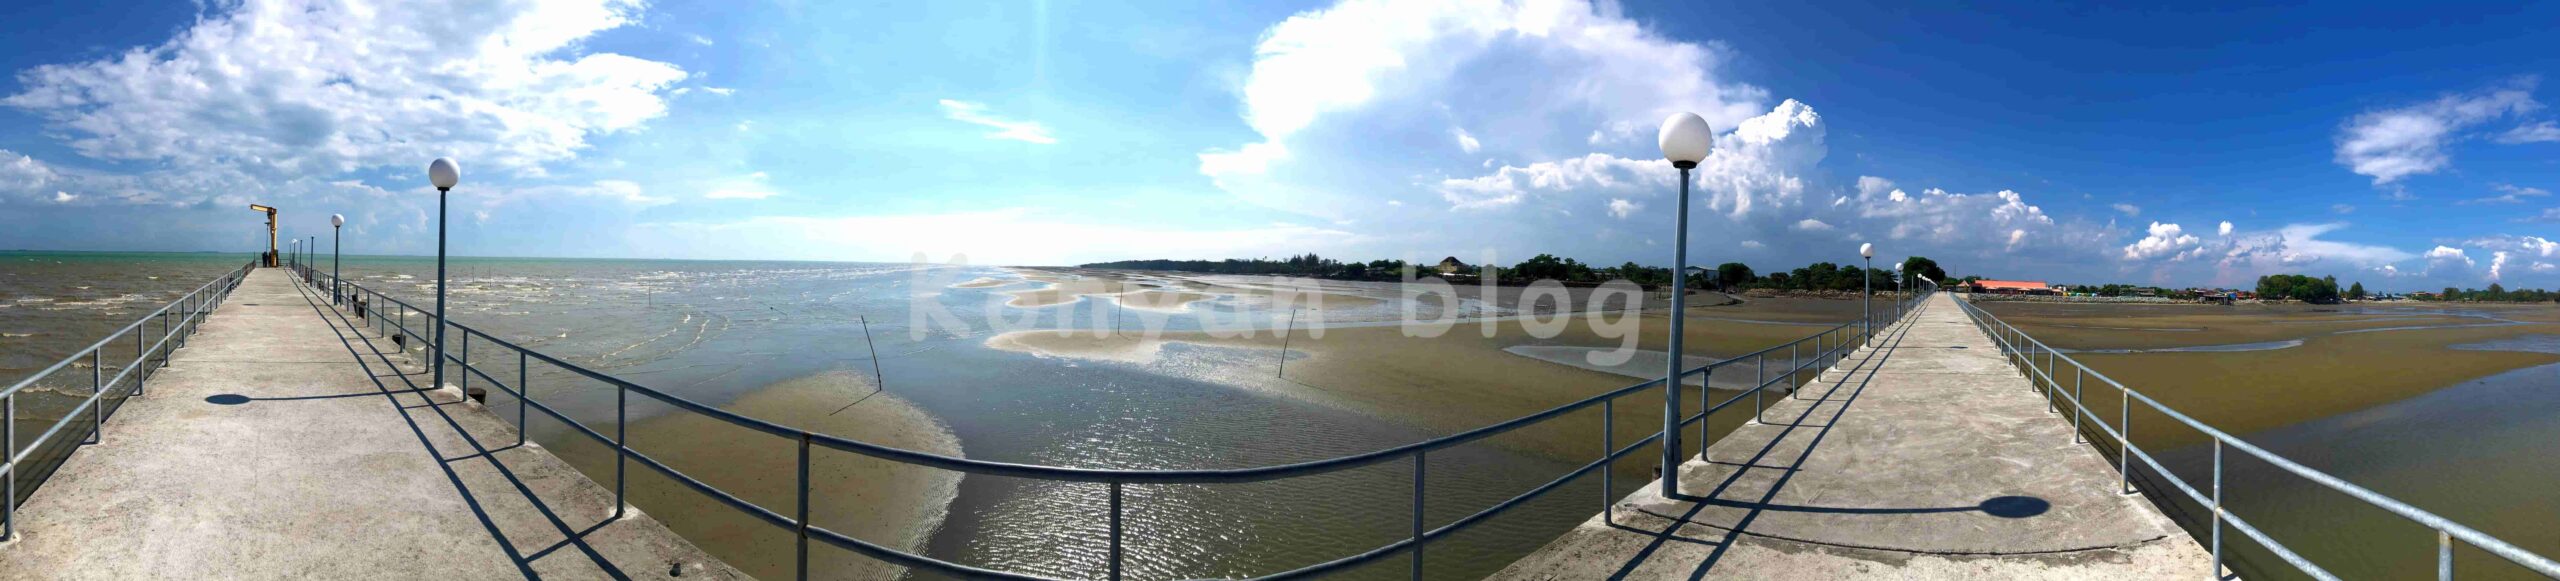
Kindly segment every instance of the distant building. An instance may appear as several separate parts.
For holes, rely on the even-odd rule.
[[[1445,258],[1435,266],[1435,270],[1439,273],[1445,275],[1456,274],[1469,269],[1468,265],[1453,256]]]
[[[2062,290],[2040,281],[2006,281],[1985,279],[1969,283],[1967,290],[1973,293],[2024,295],[2060,295]]]

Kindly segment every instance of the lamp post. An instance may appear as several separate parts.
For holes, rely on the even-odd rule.
[[[435,328],[431,358],[433,370],[433,389],[441,389],[444,385],[444,363],[443,359],[446,333],[446,225],[446,195],[459,181],[459,169],[457,163],[445,158],[438,158],[426,169],[431,183],[438,191],[438,205],[437,224],[438,228],[436,297],[434,314]],[[460,401],[467,401],[469,397],[465,393]]]
[[[343,284],[340,278],[341,230],[345,221],[343,214],[333,214],[331,220],[333,231],[332,294],[333,304],[343,303]]]
[[[1896,263],[1893,267],[1895,275],[1895,286],[1897,294],[1897,299],[1895,303],[1896,309],[1893,317],[1898,321],[1903,314],[1904,303],[1907,299],[1903,291],[1905,274],[1904,273],[1904,263]]]
[[[298,272],[300,265],[300,251],[301,239],[295,238],[288,241],[288,255],[287,265],[290,272]]]
[[[1862,243],[1859,250],[1863,263],[1861,274],[1863,291],[1862,298],[1862,314],[1865,338],[1862,345],[1872,346],[1873,333],[1872,328],[1873,319],[1871,306],[1872,288],[1871,274],[1874,251],[1871,243]]]
[[[1662,434],[1661,494],[1667,498],[1676,496],[1680,450],[1680,396],[1684,352],[1687,230],[1690,180],[1690,171],[1712,151],[1714,130],[1695,113],[1682,112],[1672,115],[1663,122],[1658,134],[1658,144],[1666,159],[1680,172],[1680,189],[1677,204],[1673,275],[1674,288],[1671,299],[1665,386],[1664,424]]]

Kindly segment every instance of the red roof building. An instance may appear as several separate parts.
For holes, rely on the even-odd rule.
[[[1998,294],[2023,294],[2046,295],[2059,294],[2058,290],[2041,281],[2021,281],[1979,280],[1970,284],[1968,292]]]

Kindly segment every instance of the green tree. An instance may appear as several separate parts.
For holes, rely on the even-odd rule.
[[[1946,273],[1934,260],[1920,256],[1911,256],[1904,261],[1902,271],[1905,277],[1904,284],[1909,287],[1915,287],[1920,282],[1913,275],[1924,275],[1930,280],[1945,284],[1948,280]]]
[[[1727,262],[1716,267],[1716,274],[1717,282],[1721,290],[1729,291],[1754,280],[1757,276],[1749,266],[1736,262]]]
[[[2356,300],[2362,300],[2367,298],[2367,291],[2358,281],[2352,284],[2347,293],[2348,298]]]

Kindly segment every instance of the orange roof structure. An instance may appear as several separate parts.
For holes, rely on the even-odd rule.
[[[2013,281],[1991,280],[1980,280],[1971,284],[1980,291],[2005,292],[2016,292],[2049,291],[2053,289],[2046,283],[2039,281]]]

